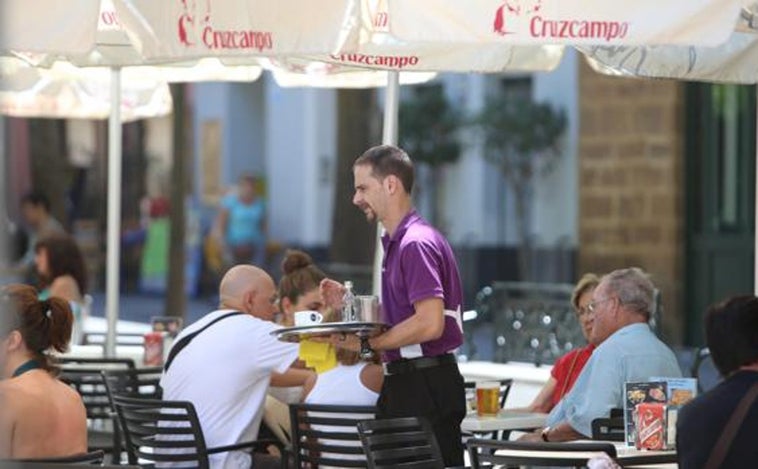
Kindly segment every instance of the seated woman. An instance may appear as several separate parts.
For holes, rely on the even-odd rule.
[[[312,404],[350,406],[375,406],[383,383],[383,368],[379,363],[377,354],[373,362],[360,362],[358,353],[344,349],[338,349],[336,355],[338,363],[336,367],[317,375],[316,382],[307,382],[303,390],[305,404]],[[350,445],[361,446],[360,441],[330,440],[325,439],[319,443],[340,446]],[[320,455],[324,458],[333,457],[339,459],[365,459],[365,456],[359,455],[330,454],[325,452]],[[322,431],[344,431],[344,427],[330,427],[326,425],[312,425],[312,429]],[[333,314],[324,321],[335,319],[339,320],[339,314]],[[368,419],[374,416],[356,415],[357,418]],[[322,464],[321,468],[329,467]]]
[[[0,457],[10,459],[60,457],[87,452],[87,427],[85,406],[77,392],[55,378],[51,360],[47,353],[51,349],[62,353],[67,349],[72,330],[72,315],[68,302],[56,297],[39,301],[36,289],[23,285],[10,285],[0,290],[0,372],[2,376],[0,382]]]
[[[304,340],[300,342],[300,359],[297,365],[302,368],[301,373],[287,373],[291,377],[285,380],[281,374],[273,373],[265,406],[263,420],[270,431],[285,444],[289,444],[290,424],[288,404],[302,401],[304,385],[315,380],[315,374],[311,369],[320,372],[333,368],[337,363],[334,348],[330,345]],[[304,252],[296,250],[288,250],[282,263],[283,274],[278,285],[279,306],[283,317],[279,322],[286,327],[294,326],[294,312],[312,310],[327,314],[320,296],[319,284],[326,276],[313,262],[310,256]]]
[[[73,330],[71,342],[75,344],[81,343],[83,336],[83,323],[88,312],[85,306],[84,296],[87,286],[87,280],[84,260],[81,252],[74,239],[67,235],[62,234],[46,237],[38,241],[35,246],[35,263],[41,282],[40,300],[44,300],[50,297],[58,297],[68,301],[74,316]]]
[[[598,344],[590,343],[584,347],[572,350],[558,359],[553,366],[550,378],[533,402],[528,407],[528,411],[549,413],[555,405],[569,392],[584,366],[589,359],[594,349]],[[594,273],[587,273],[579,280],[572,294],[571,303],[581,325],[584,337],[589,341],[593,323],[588,307],[592,299],[592,294],[600,279]]]
[[[311,257],[307,253],[296,250],[288,250],[282,264],[283,275],[280,280],[278,289],[280,309],[283,315],[282,324],[286,327],[294,326],[294,313],[307,310],[317,311],[326,317],[329,313],[322,300],[319,287],[320,282],[327,277],[313,262]],[[318,374],[332,368],[337,364],[334,347],[329,344],[305,340],[300,342],[300,357],[304,366],[315,369]]]

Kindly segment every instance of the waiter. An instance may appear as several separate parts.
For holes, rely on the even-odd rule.
[[[462,466],[464,462],[460,428],[466,409],[463,381],[453,351],[463,343],[461,315],[462,291],[459,273],[453,252],[447,240],[415,212],[411,196],[414,180],[413,165],[408,155],[400,148],[383,144],[372,148],[356,159],[353,167],[355,194],[352,202],[363,211],[370,222],[380,221],[387,232],[382,239],[385,253],[382,268],[382,296],[384,319],[392,326],[390,330],[369,340],[370,348],[382,352],[385,365],[385,378],[378,402],[378,418],[419,416],[428,419],[432,426],[447,466]],[[342,287],[334,281],[326,280],[321,284],[325,300],[330,304],[339,299]],[[330,341],[338,347],[359,350],[359,341],[356,336],[334,335]]]

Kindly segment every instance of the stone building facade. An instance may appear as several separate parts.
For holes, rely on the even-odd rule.
[[[578,272],[606,272],[621,267],[638,266],[651,273],[654,282],[660,290],[663,309],[662,325],[664,337],[671,343],[681,343],[684,336],[682,305],[685,213],[684,200],[684,91],[682,83],[665,80],[645,80],[604,76],[595,72],[584,63],[579,66],[580,99],[579,162],[579,237]]]

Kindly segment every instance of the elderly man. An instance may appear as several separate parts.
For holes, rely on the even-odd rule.
[[[594,292],[592,301],[588,306],[594,318],[589,342],[599,344],[571,390],[549,414],[546,427],[526,435],[521,439],[536,441],[565,441],[591,437],[591,420],[608,416],[612,408],[623,408],[623,383],[630,381],[644,381],[654,377],[681,377],[681,371],[673,352],[653,334],[647,323],[654,308],[654,287],[647,275],[640,268],[629,268],[614,271],[604,276]]]
[[[278,341],[269,334],[278,327],[271,321],[275,312],[276,294],[274,282],[266,272],[251,265],[239,265],[230,269],[223,278],[220,287],[220,307],[183,330],[174,343],[161,382],[166,400],[189,400],[195,406],[208,447],[228,445],[256,439],[263,412],[267,389],[271,385],[302,385],[311,373],[301,370],[290,370],[290,365],[297,359],[298,349],[296,345]],[[241,451],[210,455],[211,468],[250,468],[251,462],[249,454]],[[183,338],[198,332],[182,349]]]

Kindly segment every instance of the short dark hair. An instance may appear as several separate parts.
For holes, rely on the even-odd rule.
[[[24,195],[21,200],[22,205],[26,204],[30,204],[36,206],[41,206],[48,212],[50,212],[51,205],[48,197],[44,194],[35,190]]]
[[[367,165],[371,167],[372,173],[376,178],[383,179],[390,175],[397,177],[401,182],[405,190],[409,195],[412,191],[414,182],[414,169],[412,161],[406,152],[398,147],[390,145],[379,145],[369,149],[356,159],[354,166]]]
[[[742,366],[758,362],[758,298],[752,295],[732,297],[710,307],[707,311],[705,317],[705,329],[706,341],[715,365],[723,376],[727,376],[736,371]]]

